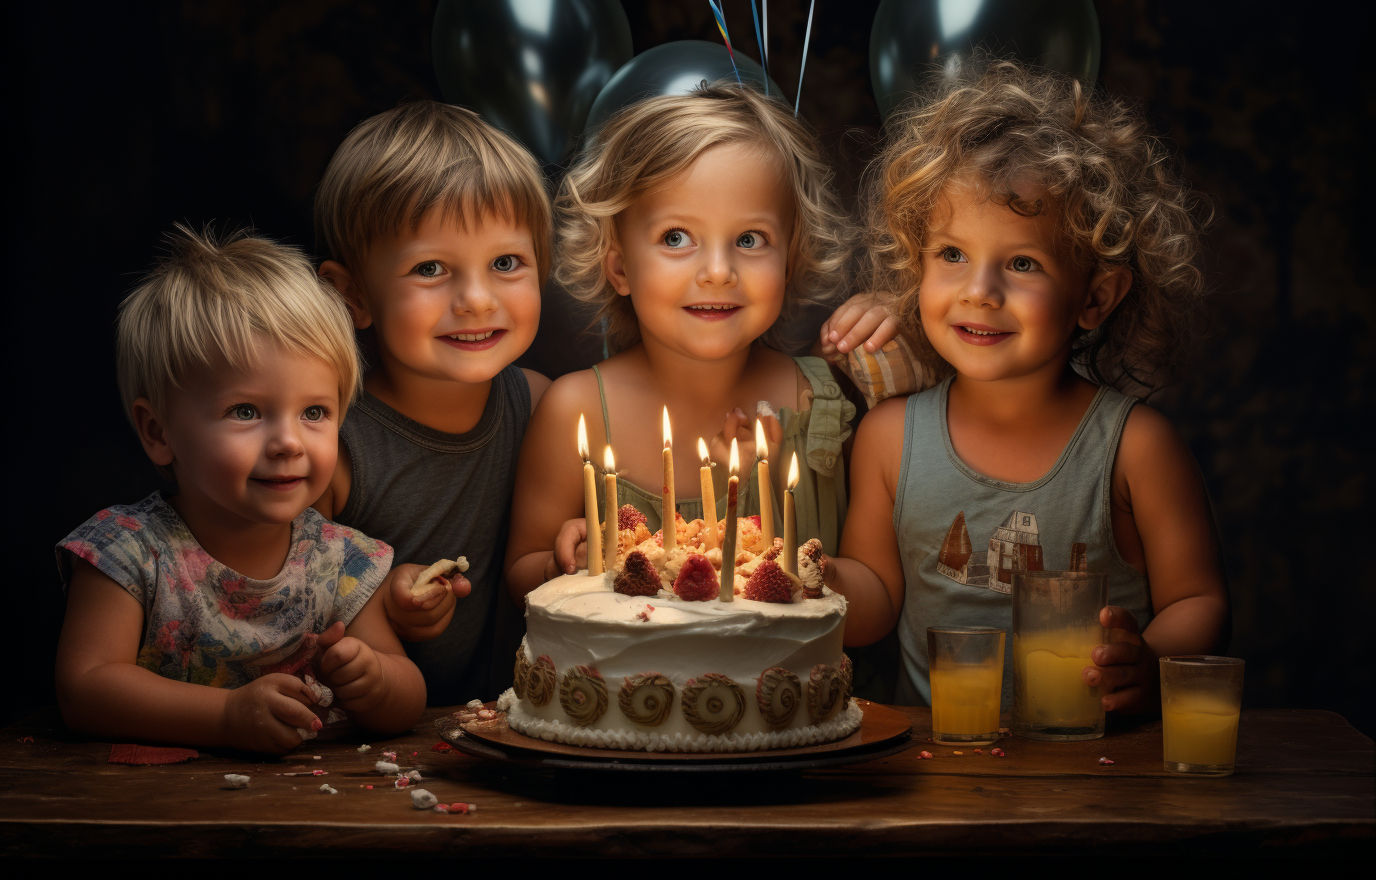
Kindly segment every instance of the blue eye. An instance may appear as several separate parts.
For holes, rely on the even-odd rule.
[[[305,408],[302,414],[303,419],[314,422],[323,420],[327,414],[327,410],[324,406],[316,405]]]
[[[258,411],[253,405],[247,404],[240,404],[231,408],[230,412],[236,420],[245,421],[249,421],[258,417]]]
[[[414,270],[419,276],[430,278],[436,277],[442,274],[443,269],[440,263],[436,261],[426,261],[417,265]]]
[[[964,262],[964,256],[958,248],[948,246],[942,249],[940,255],[942,260],[952,263]]]
[[[516,270],[521,264],[520,258],[514,255],[508,254],[500,256],[493,261],[492,268],[501,273],[508,273]]]
[[[739,236],[736,242],[737,247],[745,249],[753,249],[761,247],[765,244],[764,236],[759,233],[753,232],[747,232]]]
[[[1015,256],[1010,265],[1014,272],[1023,273],[1034,271],[1039,267],[1036,261],[1030,258],[1023,256]]]
[[[690,244],[690,239],[684,230],[672,229],[665,233],[662,240],[666,246],[676,249],[684,247]]]

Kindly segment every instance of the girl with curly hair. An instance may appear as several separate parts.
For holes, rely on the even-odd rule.
[[[1158,656],[1214,652],[1227,645],[1230,605],[1207,494],[1191,454],[1166,419],[1134,397],[1165,382],[1196,325],[1203,284],[1196,262],[1200,235],[1198,200],[1170,168],[1164,148],[1132,110],[1061,75],[985,59],[943,77],[895,120],[872,172],[867,222],[876,288],[895,291],[900,327],[938,385],[917,395],[882,402],[863,419],[853,448],[850,513],[827,581],[849,599],[846,644],[870,644],[897,626],[902,658],[898,702],[931,704],[925,631],[929,625],[1011,625],[1010,580],[1018,569],[1077,570],[1108,574],[1109,602],[1099,618],[1109,634],[1081,675],[1106,710],[1141,712],[1156,706]],[[1003,691],[1005,706],[1012,700],[1010,656]]]
[[[587,558],[581,470],[574,436],[580,415],[586,416],[591,451],[600,464],[604,443],[614,447],[619,501],[636,506],[652,533],[674,517],[661,510],[661,409],[667,407],[674,437],[677,513],[687,522],[703,516],[696,438],[710,441],[718,516],[724,515],[728,446],[734,438],[741,445],[741,516],[758,512],[754,432],[757,413],[766,427],[774,509],[779,510],[790,456],[796,451],[802,474],[795,494],[799,541],[817,537],[834,553],[846,505],[842,442],[848,438],[855,412],[821,359],[785,356],[781,330],[800,305],[839,300],[854,237],[814,138],[783,103],[734,84],[700,88],[691,94],[648,99],[630,106],[609,120],[566,176],[556,200],[556,277],[572,294],[599,307],[611,357],[589,370],[563,376],[550,387],[533,416],[518,466],[508,564],[508,583],[516,600],[545,581],[578,570]]]

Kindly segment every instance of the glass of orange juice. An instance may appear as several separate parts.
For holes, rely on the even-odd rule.
[[[1161,688],[1163,720],[1163,753],[1165,769],[1171,772],[1192,775],[1225,776],[1234,772],[1244,666],[1242,659],[1200,655],[1160,658]]]
[[[1014,571],[1012,578],[1014,683],[1013,733],[1032,739],[1058,741],[1090,740],[1103,736],[1104,720],[1098,689],[1083,684],[1083,668],[1093,665],[1092,649],[1106,640],[1098,616],[1106,603],[1107,575],[1093,573],[1049,571]]]
[[[998,628],[948,626],[927,629],[932,713],[932,740],[938,743],[972,745],[991,744],[999,739],[1000,716],[1005,647],[1005,632]]]

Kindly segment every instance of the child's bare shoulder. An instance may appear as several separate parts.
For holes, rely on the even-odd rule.
[[[857,442],[886,443],[903,435],[905,425],[907,396],[887,398],[868,411],[861,420],[857,433]]]
[[[1132,496],[1144,490],[1150,491],[1164,483],[1172,483],[1182,485],[1199,483],[1200,475],[1192,454],[1174,425],[1161,412],[1139,403],[1131,410],[1124,425],[1113,469],[1114,494],[1120,503],[1129,504]]]
[[[566,374],[550,382],[543,391],[536,412],[542,418],[561,417],[571,413],[600,413],[601,407],[597,377],[592,370],[582,370]]]
[[[551,380],[542,374],[526,368],[521,368],[521,372],[526,380],[529,390],[532,414],[551,384]]]

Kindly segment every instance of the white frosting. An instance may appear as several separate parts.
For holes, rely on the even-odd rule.
[[[859,709],[852,703],[828,722],[814,726],[807,711],[809,673],[820,664],[840,669],[846,599],[826,589],[821,598],[783,605],[746,600],[686,602],[666,590],[654,596],[628,596],[611,591],[602,577],[583,574],[556,578],[527,596],[527,636],[522,648],[529,662],[548,654],[559,680],[576,665],[596,668],[607,686],[608,710],[588,728],[572,725],[559,700],[557,682],[553,698],[542,707],[511,696],[509,722],[513,728],[536,737],[578,744],[617,748],[686,751],[725,751],[788,747],[836,739],[859,725]],[[678,701],[688,680],[708,673],[724,674],[737,683],[744,694],[745,712],[739,723],[726,735],[707,736],[689,724]],[[662,674],[674,685],[675,701],[664,724],[652,728],[632,722],[619,708],[618,695],[625,677],[650,672]],[[786,729],[775,732],[759,713],[755,691],[760,674],[773,667],[783,667],[798,677],[802,692],[797,711]]]

